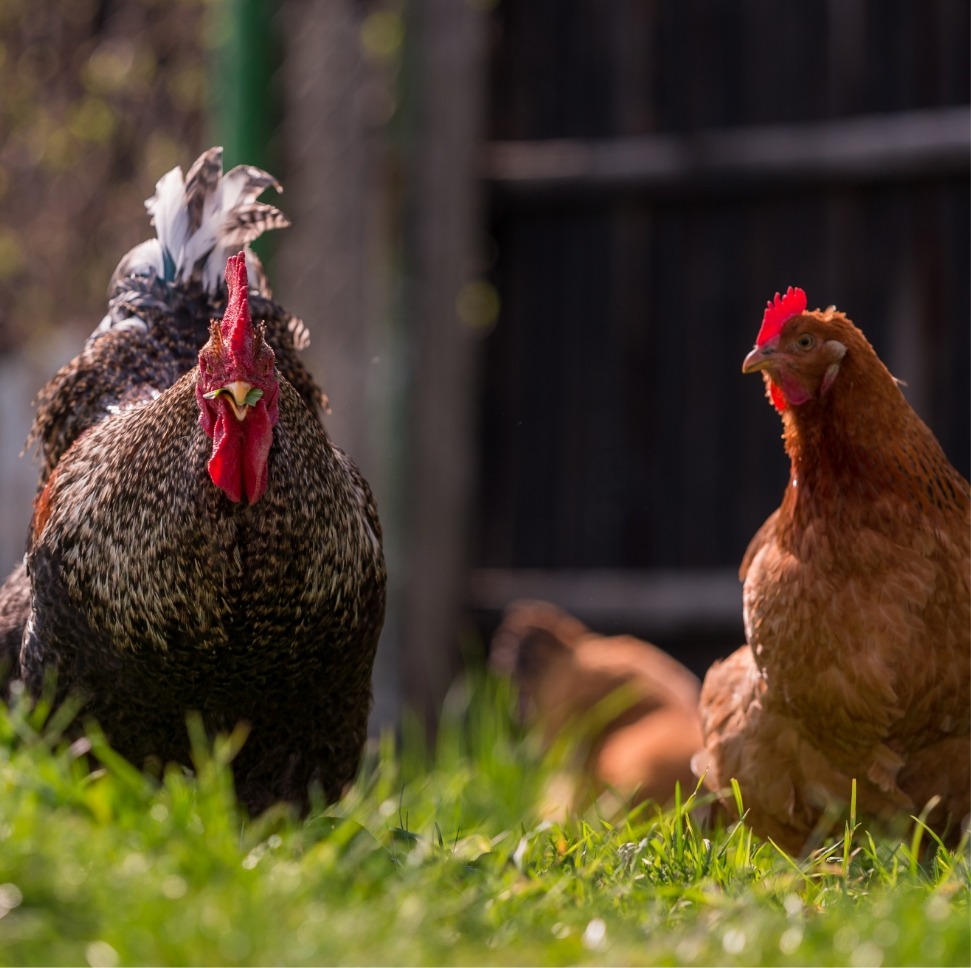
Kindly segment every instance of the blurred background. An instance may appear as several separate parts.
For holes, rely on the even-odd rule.
[[[386,532],[392,599],[378,660],[375,724],[393,723],[407,706],[432,723],[460,669],[482,661],[502,607],[516,597],[550,598],[604,633],[630,632],[650,638],[698,672],[743,642],[737,566],[751,535],[777,504],[788,476],[778,420],[757,379],[739,372],[769,297],[793,283],[806,289],[811,307],[835,304],[859,324],[965,477],[971,448],[969,5],[954,0],[488,0],[0,0],[0,568],[11,568],[21,555],[37,470],[23,450],[35,392],[79,347],[104,313],[107,280],[123,253],[152,234],[143,205],[161,174],[219,142],[227,164],[256,163],[280,178],[292,228],[260,243],[276,296],[311,328],[310,363],[331,398],[330,432],[373,483]]]

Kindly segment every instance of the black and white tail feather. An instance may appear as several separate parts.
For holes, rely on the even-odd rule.
[[[212,147],[197,159],[185,177],[178,166],[158,179],[155,194],[144,202],[157,236],[134,247],[120,261],[109,282],[109,311],[92,335],[92,339],[109,330],[145,328],[147,318],[164,311],[171,301],[171,288],[176,287],[187,297],[200,297],[213,304],[221,303],[225,292],[224,275],[227,258],[244,248],[254,302],[273,298],[260,260],[248,246],[266,231],[290,226],[290,221],[276,206],[256,200],[269,186],[282,193],[282,187],[272,175],[254,166],[240,165],[222,174],[222,147]],[[296,349],[304,349],[310,338],[301,321],[292,317],[289,325]]]

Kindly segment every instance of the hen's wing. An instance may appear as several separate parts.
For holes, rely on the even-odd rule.
[[[709,669],[702,688],[700,706],[705,748],[692,762],[696,775],[704,775],[706,786],[722,794],[722,803],[731,811],[733,799],[728,789],[733,778],[737,780],[743,793],[746,818],[753,827],[793,854],[803,850],[815,831],[824,836],[840,816],[840,808],[850,802],[853,780],[807,739],[797,719],[775,700],[747,644]],[[888,791],[865,775],[856,776],[858,809],[888,824],[914,810],[914,803],[898,790]]]
[[[739,568],[739,579],[744,583],[750,567],[755,557],[765,544],[774,539],[777,521],[780,513],[777,508],[765,521],[750,541]]]

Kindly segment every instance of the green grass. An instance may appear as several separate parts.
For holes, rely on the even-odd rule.
[[[44,722],[44,709],[0,711],[0,961],[4,964],[675,964],[966,965],[971,963],[970,877],[967,847],[954,854],[933,843],[918,825],[907,843],[875,842],[858,826],[805,860],[793,860],[740,825],[704,834],[682,808],[661,816],[648,812],[611,824],[592,813],[563,825],[540,822],[539,813],[549,775],[507,722],[508,695],[489,681],[475,686],[447,723],[433,755],[407,736],[398,750],[390,740],[369,753],[360,780],[344,801],[298,822],[282,810],[249,822],[236,811],[227,766],[235,740],[201,743],[195,777],[171,768],[160,782],[148,779],[91,738],[100,769],[89,770],[83,744],[57,743],[58,722]]]

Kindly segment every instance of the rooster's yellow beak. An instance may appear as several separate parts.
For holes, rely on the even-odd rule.
[[[249,407],[255,404],[263,396],[263,391],[245,381],[239,380],[230,383],[216,390],[205,394],[207,398],[213,399],[224,393],[236,419],[241,422],[245,419]]]
[[[245,417],[250,403],[256,401],[251,401],[248,396],[253,387],[252,385],[245,381],[239,380],[231,383],[222,388],[227,394],[228,401],[235,416],[239,421],[243,421]]]

